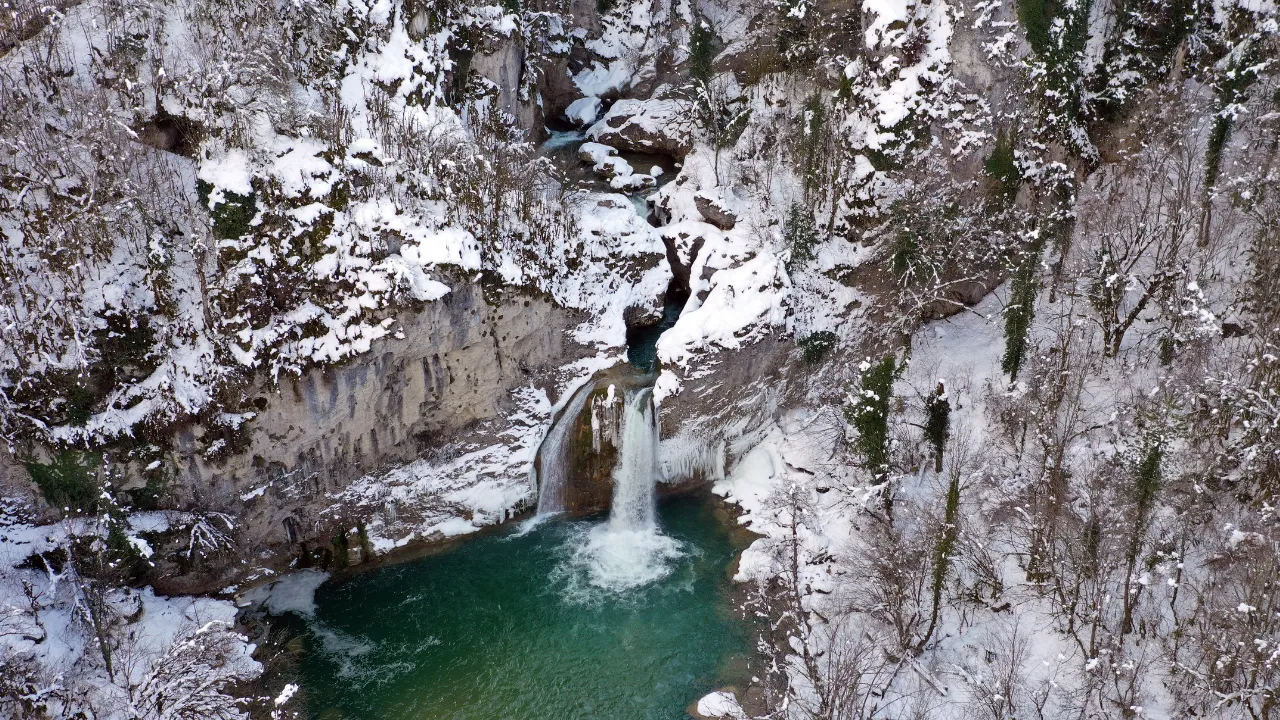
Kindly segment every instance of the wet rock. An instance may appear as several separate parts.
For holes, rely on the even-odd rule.
[[[613,490],[613,470],[617,463],[621,432],[620,424],[625,396],[621,389],[603,381],[593,392],[577,421],[569,442],[567,460],[570,464],[569,480],[565,495],[567,510],[575,513],[607,510],[611,505]]]
[[[618,461],[627,393],[645,385],[652,380],[626,362],[599,373],[595,386],[573,423],[564,450],[563,461],[568,465],[563,497],[565,510],[573,514],[600,512],[611,509],[614,490],[613,474]],[[546,459],[540,455],[538,459],[541,468]]]
[[[705,241],[703,236],[694,237],[687,233],[677,231],[673,232],[664,231],[662,235],[666,251],[667,259],[673,275],[673,287],[686,294],[691,290],[691,275],[692,267]]]
[[[583,92],[572,82],[569,58],[557,56],[543,58],[538,66],[540,79],[538,89],[542,99],[543,109],[547,117],[561,117],[571,103],[583,97]]]

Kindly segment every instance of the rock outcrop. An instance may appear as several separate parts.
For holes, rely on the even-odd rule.
[[[496,293],[480,283],[461,282],[445,298],[399,317],[403,337],[386,340],[377,353],[361,356],[344,365],[308,371],[298,378],[282,378],[274,388],[264,378],[250,394],[254,415],[232,430],[198,424],[178,435],[173,461],[178,470],[167,489],[175,504],[230,512],[238,518],[237,534],[244,545],[285,560],[313,548],[327,548],[340,536],[356,556],[361,548],[349,532],[358,519],[343,528],[329,526],[337,519],[321,520],[321,512],[333,504],[333,494],[365,474],[412,461],[459,438],[480,421],[502,418],[509,410],[512,388],[549,383],[549,373],[584,352],[570,341],[568,330],[580,320],[576,313],[555,306],[545,298],[508,290]],[[196,590],[221,576],[217,567],[169,582],[169,589]]]
[[[679,159],[692,150],[695,127],[693,105],[687,101],[671,99],[645,100],[624,99],[615,103],[603,117],[587,131],[587,138],[629,152],[668,155]]]
[[[737,220],[736,214],[726,208],[722,202],[716,198],[709,197],[703,194],[698,194],[695,198],[695,204],[698,211],[706,221],[722,230],[730,230],[735,227]]]

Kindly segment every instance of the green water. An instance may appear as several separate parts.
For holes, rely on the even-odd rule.
[[[654,372],[658,366],[656,345],[659,338],[664,332],[675,325],[688,298],[669,291],[661,320],[657,324],[629,329],[627,333],[627,350],[629,362],[638,369],[646,373]]]
[[[604,520],[550,521],[521,536],[514,531],[468,541],[446,552],[322,586],[316,594],[317,611],[310,621],[301,671],[309,713],[314,718],[497,720],[659,720],[685,718],[685,707],[707,692],[738,678],[747,648],[746,633],[729,609],[730,567],[738,549],[705,500],[683,498],[659,508],[663,548],[645,569],[663,577],[630,589],[603,589],[586,549],[605,531]],[[636,563],[622,557],[618,569],[628,572]]]

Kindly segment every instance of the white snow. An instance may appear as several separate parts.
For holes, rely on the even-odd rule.
[[[785,315],[784,304],[790,282],[778,257],[767,253],[763,253],[737,267],[722,269],[711,275],[706,299],[688,306],[675,325],[658,339],[658,353],[662,361],[686,366],[694,352],[714,345],[724,349],[735,349],[755,338],[770,325],[782,324]]]
[[[272,614],[294,613],[302,617],[311,617],[315,615],[316,606],[314,598],[316,590],[331,577],[329,573],[317,570],[301,570],[284,576],[279,579],[240,593],[240,602],[256,605],[264,605]]]
[[[602,108],[601,100],[593,95],[575,100],[566,108],[565,115],[570,122],[580,126],[588,126],[594,123],[599,116]]]
[[[250,656],[255,647],[233,630],[237,610],[230,602],[202,597],[162,597],[149,588],[108,590],[105,598],[112,615],[104,615],[106,632],[110,632],[115,675],[109,678],[96,637],[85,615],[82,582],[70,568],[54,569],[36,560],[34,567],[17,568],[36,553],[47,553],[68,543],[75,536],[100,536],[104,531],[90,519],[72,519],[62,523],[43,526],[0,524],[0,655],[13,682],[31,682],[29,700],[59,717],[90,716],[113,720],[137,717],[124,711],[130,707],[146,707],[166,695],[169,714],[146,715],[159,719],[179,717],[196,707],[229,709],[228,717],[243,717],[229,691],[232,685],[257,678],[263,668]],[[159,531],[169,526],[164,513],[145,513],[129,518],[133,530]],[[148,542],[132,535],[128,539],[146,558],[154,554]],[[35,674],[23,675],[29,667]]]
[[[633,79],[630,70],[625,62],[621,60],[615,60],[605,65],[597,63],[573,76],[573,81],[584,94],[590,97],[596,97],[608,95],[618,92],[628,86]]]
[[[731,718],[735,720],[746,720],[747,716],[740,706],[734,693],[726,691],[717,691],[704,696],[697,703],[697,711],[699,715],[708,718]]]
[[[219,190],[232,192],[242,195],[251,195],[253,191],[251,182],[252,178],[248,157],[244,150],[229,150],[225,155],[207,160],[201,164],[198,178],[212,185]],[[215,204],[220,201],[220,197],[211,195],[210,204]]]

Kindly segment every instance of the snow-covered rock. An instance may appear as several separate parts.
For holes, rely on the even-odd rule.
[[[642,100],[624,99],[615,103],[600,121],[587,130],[587,138],[632,152],[664,154],[682,158],[692,149],[695,129],[694,108],[689,101],[671,99],[657,100]]]
[[[617,155],[617,149],[611,146],[594,142],[585,142],[579,148],[578,153],[583,162],[598,165],[606,159]]]
[[[583,127],[589,126],[595,122],[600,115],[602,106],[599,97],[589,96],[573,101],[565,111],[565,117],[573,124]]]
[[[734,693],[730,691],[717,691],[703,697],[697,702],[696,711],[698,717],[708,720],[715,719],[746,720],[747,716],[741,707]]]
[[[630,191],[640,190],[646,188],[652,187],[657,183],[653,176],[645,174],[616,174],[610,181],[610,186],[615,189]]]
[[[701,193],[695,196],[695,204],[698,211],[708,222],[724,231],[733,229],[737,221],[737,217],[732,211],[728,210],[720,200]]]
[[[579,149],[579,156],[584,163],[592,164],[594,171],[605,178],[619,181],[610,185],[616,189],[622,189],[629,186],[628,178],[633,175],[634,169],[626,160],[618,156],[618,150],[611,146],[593,142],[585,142]]]

